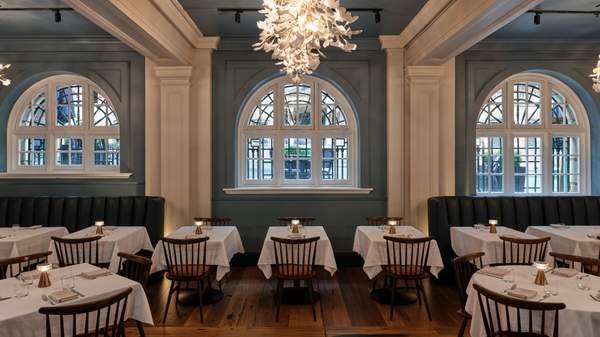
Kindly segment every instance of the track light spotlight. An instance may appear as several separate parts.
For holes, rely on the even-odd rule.
[[[60,11],[61,10],[54,10],[54,18],[56,23],[60,23],[62,21],[62,17]]]
[[[534,23],[535,25],[539,25],[541,22],[541,14],[542,13],[536,12],[534,16]]]
[[[375,24],[376,23],[380,23],[381,21],[381,12],[379,10],[375,10],[374,13]]]
[[[241,21],[241,11],[237,11],[236,10],[234,19],[236,23],[240,23]]]

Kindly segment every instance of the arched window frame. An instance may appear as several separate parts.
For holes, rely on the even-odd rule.
[[[119,121],[118,112],[108,95],[96,84],[83,76],[73,75],[54,75],[46,78],[36,83],[23,92],[12,108],[8,122],[7,137],[7,166],[8,176],[21,174],[33,177],[107,177],[124,178],[129,177],[130,173],[120,174],[120,165],[96,165],[94,158],[94,150],[93,145],[94,139],[120,139],[120,124],[109,126],[93,126],[94,100],[94,92],[100,94],[111,107]],[[82,89],[82,124],[77,126],[60,126],[56,124],[57,104],[56,89],[62,85],[80,85]],[[56,164],[56,138],[81,137],[83,145],[82,150],[83,156],[82,165],[76,166],[60,166]],[[45,165],[35,166],[27,166],[19,165],[19,139],[35,137],[45,138],[46,152]],[[25,109],[36,96],[45,91],[46,103],[46,126],[21,126],[20,122]],[[121,152],[119,148],[119,157]]]
[[[355,193],[369,193],[372,189],[358,189],[358,145],[357,124],[354,110],[344,95],[329,82],[313,76],[305,76],[302,83],[311,85],[311,124],[307,125],[288,126],[284,125],[284,85],[293,84],[287,77],[279,77],[268,82],[257,89],[249,98],[242,109],[238,123],[237,140],[237,188],[244,188],[258,187],[275,189],[298,188],[355,188]],[[284,157],[283,153],[284,141],[285,137],[302,137],[311,139],[311,178],[303,181],[292,181],[284,179]],[[273,139],[273,180],[253,180],[247,179],[247,140],[251,137],[269,137]],[[321,140],[327,137],[342,137],[348,139],[348,180],[322,180],[322,170],[323,154]],[[321,90],[325,91],[331,95],[344,112],[346,120],[346,125],[323,125],[321,119]],[[253,110],[263,97],[271,90],[275,92],[274,101],[274,120],[272,126],[261,126],[249,125]]]
[[[537,73],[520,73],[510,77],[503,81],[492,90],[488,94],[477,112],[477,123],[482,108],[498,90],[502,90],[502,110],[503,119],[501,124],[476,124],[476,138],[496,136],[503,138],[502,150],[503,156],[503,192],[476,192],[480,195],[517,195],[521,196],[532,195],[581,195],[589,193],[591,165],[590,161],[589,122],[586,109],[577,95],[564,83],[550,76]],[[532,136],[541,138],[542,188],[541,193],[515,192],[514,159],[514,138],[520,136]],[[552,192],[552,137],[573,136],[579,137],[579,173],[580,177],[579,192]],[[541,113],[542,119],[540,125],[523,125],[514,123],[513,84],[522,82],[537,82],[541,84]],[[563,95],[568,103],[572,106],[576,119],[576,124],[552,124],[552,93],[553,89]]]

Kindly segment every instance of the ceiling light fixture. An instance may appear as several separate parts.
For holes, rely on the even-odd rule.
[[[374,17],[375,23],[380,23],[381,21],[381,11],[377,10],[374,10]]]
[[[4,72],[6,69],[10,68],[11,64],[0,64],[0,84],[4,85],[2,86],[7,86],[11,84],[11,80],[5,77]]]
[[[235,12],[234,19],[236,23],[240,23],[241,21],[241,15],[242,11],[240,10]]]
[[[60,23],[62,21],[62,17],[59,9],[55,10],[54,11],[54,18],[56,23]]]
[[[600,56],[599,54],[599,59],[595,68],[594,67],[592,73],[588,76],[592,78],[593,86],[593,90],[598,93],[600,93]]]
[[[259,12],[267,17],[263,20],[256,23],[261,30],[259,42],[253,44],[254,50],[262,50],[272,54],[272,58],[278,60],[277,65],[282,65],[283,69],[294,82],[300,82],[303,75],[311,74],[320,65],[320,56],[324,56],[320,49],[332,46],[339,48],[346,52],[350,52],[356,49],[356,44],[350,43],[348,39],[362,31],[354,31],[348,26],[359,18],[351,15],[345,8],[340,5],[339,0],[263,0],[264,8]]]
[[[541,14],[538,12],[536,12],[534,16],[534,24],[536,25],[540,25],[541,21]]]

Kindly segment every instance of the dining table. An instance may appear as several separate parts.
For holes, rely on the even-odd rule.
[[[118,272],[120,260],[118,253],[121,252],[131,254],[135,254],[142,250],[153,251],[154,249],[150,240],[146,227],[142,226],[103,226],[103,233],[101,238],[98,242],[98,260],[100,264],[108,264],[108,269],[114,272]],[[96,231],[96,226],[91,226],[69,234],[62,237],[65,238],[81,238],[97,236]],[[53,254],[49,256],[48,261],[51,263],[58,263],[58,258],[55,245],[51,243],[49,249]]]
[[[80,264],[67,267],[49,270],[51,285],[45,288],[37,288],[37,279],[30,279],[27,283],[18,278],[11,278],[0,280],[0,337],[16,337],[20,336],[37,337],[46,337],[46,329],[45,316],[37,312],[41,307],[77,304],[108,297],[116,292],[129,287],[133,290],[129,295],[125,312],[125,319],[134,319],[140,322],[153,325],[153,320],[151,310],[144,289],[141,284],[113,273],[107,273],[103,276],[91,280],[80,276],[84,273],[96,271],[100,268],[87,264]],[[52,302],[50,295],[67,288],[71,289],[79,295],[67,302],[57,303]],[[79,315],[77,326],[82,329],[85,315]],[[60,333],[58,323],[52,326],[54,336]],[[71,324],[66,324],[66,333],[70,334]]]
[[[534,284],[536,270],[534,266],[520,265],[503,266],[510,270],[506,275],[502,276],[486,274],[480,271],[474,274],[467,289],[467,301],[464,309],[472,315],[470,333],[471,337],[482,337],[486,335],[477,292],[472,285],[476,283],[485,288],[501,294],[511,295],[513,289],[519,289],[520,294],[531,291],[532,296],[527,301],[541,302],[564,303],[567,307],[559,312],[559,327],[558,336],[581,337],[596,336],[600,317],[600,298],[597,293],[600,289],[600,277],[577,272],[571,273],[560,273],[556,270],[546,273],[548,284],[544,286]],[[546,320],[545,332],[553,331],[553,320],[552,316]],[[514,308],[509,310],[512,326],[516,325],[516,311]],[[528,315],[522,314],[522,326],[528,326]],[[535,311],[534,322],[540,322],[540,313]],[[500,318],[503,328],[507,327],[504,315]],[[504,313],[505,307],[499,304],[499,310]]]
[[[528,226],[526,233],[536,236],[545,236],[550,237],[553,251],[560,253],[580,256],[592,258],[598,258],[600,255],[600,226],[575,226],[558,224],[547,226]]]
[[[61,237],[68,234],[68,230],[64,227],[46,227],[38,226],[20,227],[14,226],[8,227],[0,228],[0,259],[5,259],[13,257],[35,254],[48,251],[52,236]]]

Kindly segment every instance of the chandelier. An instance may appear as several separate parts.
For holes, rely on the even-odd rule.
[[[11,85],[9,84],[11,83],[10,79],[6,78],[4,74],[3,75],[4,70],[8,69],[11,65],[9,64],[1,64],[0,62],[0,83],[5,86]]]
[[[356,44],[350,43],[349,38],[362,32],[350,30],[349,24],[353,23],[358,17],[351,15],[345,8],[340,6],[339,0],[264,0],[264,8],[259,12],[266,16],[265,20],[257,22],[257,26],[261,30],[259,42],[253,45],[254,49],[272,53],[272,58],[278,60],[277,65],[281,65],[283,69],[296,83],[300,81],[303,75],[311,74],[320,65],[320,56],[325,56],[320,50],[330,46],[339,48],[346,52],[350,52],[356,49]]]
[[[588,75],[592,78],[593,84],[593,88],[596,92],[600,93],[600,56],[599,54],[599,59],[595,68],[593,68],[592,74]]]

